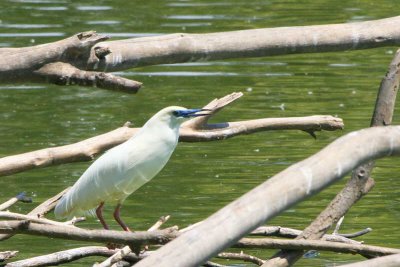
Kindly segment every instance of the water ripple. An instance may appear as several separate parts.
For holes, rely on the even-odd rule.
[[[65,33],[61,32],[39,32],[35,33],[0,33],[0,37],[4,38],[9,37],[13,37],[11,38],[18,37],[60,37],[65,36]]]

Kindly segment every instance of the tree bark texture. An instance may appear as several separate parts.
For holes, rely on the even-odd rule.
[[[394,255],[390,255],[368,260],[350,264],[342,265],[342,267],[391,267],[396,267],[400,266],[400,254],[396,254]]]
[[[351,23],[292,27],[281,27],[201,34],[192,34],[180,33],[150,37],[136,38],[118,41],[101,42],[95,45],[91,52],[91,56],[88,61],[82,62],[83,66],[88,65],[91,70],[114,71],[143,66],[170,63],[218,60],[234,58],[274,56],[287,54],[324,52],[362,49],[386,46],[392,46],[400,44],[400,31],[398,27],[400,20],[400,16],[378,20]],[[96,55],[96,50],[106,50],[111,52],[101,59]]]
[[[136,67],[160,64],[218,60],[236,58],[272,56],[299,53],[309,53],[363,49],[398,45],[400,41],[400,31],[397,26],[400,22],[400,16],[370,21],[338,24],[292,27],[281,27],[201,34],[192,34],[180,33],[113,41],[105,41],[109,38],[103,35],[99,35],[92,31],[80,33],[68,38],[56,42],[29,47],[17,48],[0,48],[0,83],[33,82],[50,82],[62,85],[77,84],[136,93],[142,83],[123,78],[105,74],[105,72],[123,70]]]

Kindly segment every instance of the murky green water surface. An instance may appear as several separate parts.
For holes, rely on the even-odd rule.
[[[48,147],[69,144],[117,128],[128,120],[139,126],[161,108],[171,105],[199,107],[218,97],[237,91],[244,91],[244,96],[220,113],[213,121],[229,121],[268,117],[283,117],[322,114],[336,115],[344,119],[346,127],[344,131],[319,133],[316,140],[301,131],[264,132],[223,141],[206,143],[180,143],[167,166],[156,178],[129,197],[124,205],[123,216],[134,229],[143,230],[149,227],[162,215],[173,215],[168,225],[185,226],[205,218],[223,206],[290,165],[311,155],[343,134],[368,126],[378,87],[396,48],[389,47],[362,51],[285,56],[145,67],[124,72],[124,76],[142,81],[145,86],[136,96],[90,88],[30,84],[0,86],[0,157]],[[198,33],[267,27],[350,22],[396,16],[400,5],[392,1],[347,1],[343,3],[336,1],[207,1],[183,0],[159,1],[153,0],[137,1],[4,0],[0,4],[0,47],[28,46],[58,40],[78,32],[91,29],[111,35],[114,39],[179,32]],[[342,227],[343,232],[357,231],[367,227],[373,228],[373,232],[358,239],[370,244],[400,247],[400,234],[396,230],[400,216],[400,186],[398,158],[379,160],[373,174],[377,182],[375,188],[349,212]],[[13,211],[25,212],[73,183],[90,164],[86,162],[36,170],[0,178],[0,201],[4,201],[22,190],[34,197],[35,203],[14,206]],[[347,178],[316,196],[294,207],[272,220],[270,224],[301,229],[308,225],[342,187]],[[0,250],[20,250],[19,259],[79,246],[83,243],[19,235],[0,244]],[[357,256],[320,253],[318,258],[301,260],[297,266],[329,266],[362,259]],[[101,227],[93,218],[81,225],[90,228]],[[259,250],[252,253],[263,259],[272,252]],[[78,266],[91,264],[94,258],[68,265]],[[107,219],[111,219],[112,207],[106,207]],[[395,115],[394,123],[400,122]]]

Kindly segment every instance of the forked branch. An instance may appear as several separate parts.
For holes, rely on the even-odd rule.
[[[311,116],[307,117],[277,118],[268,118],[234,122],[227,122],[215,124],[206,124],[209,117],[201,119],[196,119],[183,124],[180,130],[180,141],[185,142],[195,142],[221,140],[239,135],[272,130],[293,130],[316,131],[324,130],[331,131],[341,129],[344,127],[342,119],[331,116]],[[0,176],[8,175],[36,168],[66,163],[91,160],[98,154],[129,139],[140,129],[138,128],[130,128],[128,123],[123,126],[104,134],[87,139],[77,143],[63,146],[48,148],[17,155],[5,157],[0,159]],[[222,98],[213,100],[210,104],[205,106],[212,110],[214,114],[227,105],[241,97],[243,93],[233,93]]]

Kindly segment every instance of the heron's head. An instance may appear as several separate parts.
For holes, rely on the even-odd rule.
[[[206,109],[188,109],[183,107],[175,106],[171,106],[166,108],[165,108],[160,111],[155,115],[153,116],[158,120],[167,123],[172,127],[174,127],[178,126],[186,120],[195,117],[208,115],[210,114],[210,110]]]

